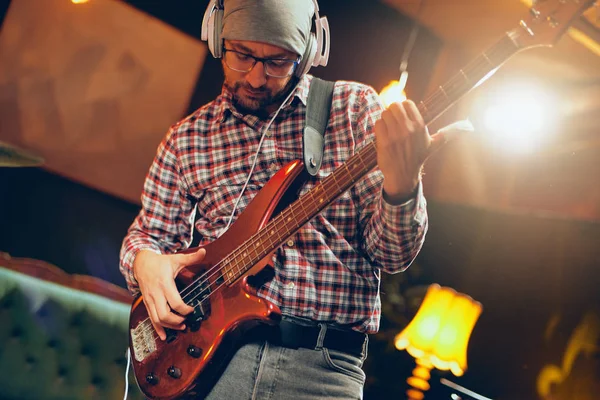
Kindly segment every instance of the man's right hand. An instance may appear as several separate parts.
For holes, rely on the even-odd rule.
[[[166,340],[166,335],[164,327],[179,330],[185,329],[185,316],[194,310],[183,301],[175,283],[175,278],[182,268],[201,262],[207,252],[203,248],[193,253],[163,255],[147,250],[142,250],[136,255],[133,265],[134,275],[139,285],[148,314],[153,325],[161,340]]]

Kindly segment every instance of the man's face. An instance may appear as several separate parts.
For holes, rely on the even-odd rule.
[[[225,85],[233,94],[233,100],[235,105],[241,112],[266,117],[278,108],[293,86],[292,77],[278,78],[266,75],[264,64],[258,61],[250,72],[239,72],[231,69],[223,62],[223,66],[225,78]],[[248,41],[225,40],[225,48],[258,57],[267,58],[282,58],[294,60],[298,57],[295,53],[270,44]]]

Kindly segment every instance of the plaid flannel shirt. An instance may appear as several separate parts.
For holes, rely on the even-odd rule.
[[[380,270],[390,273],[400,272],[408,267],[421,249],[427,229],[426,202],[420,185],[415,198],[402,205],[390,205],[382,199],[382,173],[375,168],[303,227],[276,251],[274,258],[275,277],[259,289],[258,295],[277,305],[286,314],[348,326],[361,332],[374,333],[379,329],[381,306],[379,294]],[[262,134],[268,122],[251,115],[241,115],[232,104],[230,92],[224,88],[220,96],[170,128],[159,148],[145,180],[141,211],[132,224],[123,242],[120,267],[130,291],[135,294],[139,291],[132,268],[134,258],[141,249],[149,249],[162,253],[173,253],[189,247],[192,240],[192,223],[202,245],[217,239],[227,224],[234,205],[247,178]],[[338,81],[335,86],[332,108],[326,135],[323,163],[316,177],[318,181],[330,174],[358,150],[374,138],[374,125],[383,110],[379,97],[372,88],[358,83]],[[266,133],[254,171],[235,212],[236,218],[261,188],[276,172],[290,161],[302,158],[302,133],[305,121],[306,104],[311,75],[305,75]],[[309,181],[302,190],[301,195],[314,186],[314,181]]]

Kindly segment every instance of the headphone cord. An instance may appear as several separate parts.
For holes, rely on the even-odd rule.
[[[298,82],[290,91],[273,116],[263,130],[257,149],[255,153],[253,162],[250,171],[237,199],[235,203],[227,224],[222,230],[219,236],[225,233],[232,223],[239,203],[246,189],[255,168],[258,157],[265,137],[272,124],[279,113],[292,95],[296,90],[302,77]]]

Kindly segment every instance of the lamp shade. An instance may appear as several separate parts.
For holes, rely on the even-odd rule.
[[[420,362],[428,363],[441,370],[451,370],[454,375],[461,376],[467,368],[467,352],[468,342],[475,324],[482,311],[482,305],[466,295],[459,293],[452,289],[434,284],[429,287],[425,297],[416,315],[406,328],[395,337],[395,345],[398,350],[405,350]]]

